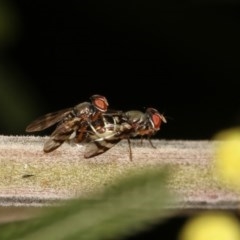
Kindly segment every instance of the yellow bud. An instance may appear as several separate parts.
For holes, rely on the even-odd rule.
[[[240,240],[240,224],[237,219],[233,215],[225,213],[217,212],[212,212],[210,213],[208,212],[197,216],[189,220],[185,225],[180,233],[179,239],[182,240]]]

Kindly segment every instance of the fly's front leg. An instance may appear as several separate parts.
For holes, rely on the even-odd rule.
[[[148,140],[152,148],[156,148],[156,146],[154,146],[151,140],[150,136],[149,135]],[[141,138],[141,142],[140,142],[142,146],[143,142],[143,138],[144,139],[142,135]]]
[[[114,116],[112,117],[113,123],[114,124],[109,123],[106,118],[102,115],[102,119],[104,124],[104,127],[106,130],[110,129],[110,126],[113,127],[112,131],[116,133],[118,132],[120,127],[118,123],[117,122],[116,118]]]
[[[152,136],[149,136],[148,139],[149,142],[152,147],[156,149],[156,146],[154,146],[150,138]]]
[[[100,136],[98,132],[97,132],[95,128],[89,120],[88,122],[87,120],[88,124],[96,136],[97,135],[99,138]]]
[[[89,120],[88,123],[88,124],[93,132],[92,139],[94,141],[103,141],[103,140],[112,138],[117,134],[112,130],[113,128],[113,124],[108,124],[100,129],[103,130],[100,134],[92,124]]]

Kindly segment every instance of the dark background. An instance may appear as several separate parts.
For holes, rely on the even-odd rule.
[[[96,1],[29,1],[12,1],[11,8],[16,15],[15,28],[15,41],[5,45],[3,65],[13,77],[4,81],[11,85],[6,92],[8,101],[15,105],[15,110],[7,111],[10,107],[2,112],[2,121],[0,130],[4,134],[25,134],[25,126],[40,115],[57,110],[72,106],[83,101],[88,101],[90,96],[94,94],[101,94],[106,96],[112,108],[125,110],[134,109],[143,110],[150,106],[156,108],[167,117],[168,122],[156,136],[160,138],[173,139],[210,139],[217,131],[240,124],[239,92],[240,88],[240,37],[239,33],[240,19],[240,9],[238,4],[232,1],[146,1]]]

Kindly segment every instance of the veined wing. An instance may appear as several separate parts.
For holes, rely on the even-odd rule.
[[[26,129],[26,132],[32,132],[41,131],[55,124],[60,121],[67,115],[72,111],[72,108],[68,108],[61,110],[51,113],[46,114],[42,116],[41,116],[28,125]]]
[[[94,133],[95,134],[89,135],[90,140],[86,146],[84,157],[86,158],[90,158],[101,154],[107,151],[113,147],[123,139],[127,139],[129,143],[130,144],[130,140],[128,138],[128,134],[126,133],[132,129],[129,129],[130,125],[126,124],[120,124],[122,125],[114,124],[107,124],[105,125],[105,129],[106,131],[102,133],[97,132],[93,127],[91,124],[89,124],[92,129]],[[130,159],[132,158],[131,155],[131,149],[130,150]]]
[[[49,139],[45,142],[43,150],[47,153],[52,151],[56,149],[60,146],[66,141],[70,140],[76,136],[76,133],[79,127],[81,120],[81,119],[76,117],[72,119],[62,123],[59,125],[57,127],[51,135]]]
[[[88,143],[86,146],[84,157],[86,158],[90,158],[101,154],[107,151],[117,144],[122,139],[116,135],[118,135],[117,128],[119,128],[119,125],[114,124],[106,122],[106,118],[103,118],[103,122],[105,124],[98,129],[104,131],[102,132],[97,131],[98,127],[95,121],[94,126],[89,122],[90,123],[88,123],[92,131],[91,132],[86,140]]]
[[[86,146],[84,157],[86,158],[90,158],[101,154],[107,151],[113,147],[124,138],[128,138],[128,135],[132,128],[125,120],[123,114],[123,112],[119,111],[113,111],[102,114],[102,118],[99,123],[98,121],[94,122],[88,122],[88,124],[91,129],[90,133],[87,140],[88,144]]]
[[[86,147],[84,157],[87,158],[91,158],[95,156],[99,155],[107,151],[113,147],[119,142],[122,140],[119,138],[112,138],[114,139],[108,138],[110,139],[103,139],[100,141],[94,141],[87,144]]]

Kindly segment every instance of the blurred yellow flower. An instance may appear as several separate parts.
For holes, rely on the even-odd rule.
[[[182,229],[179,236],[179,240],[240,240],[240,224],[238,220],[233,215],[221,212],[208,212],[197,216],[189,220]]]
[[[213,168],[214,172],[219,179],[220,179],[222,183],[226,184],[231,188],[238,190],[240,190],[240,128],[235,128],[223,131],[216,135],[214,140],[219,141],[217,144],[214,159],[214,164]]]

